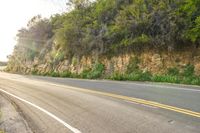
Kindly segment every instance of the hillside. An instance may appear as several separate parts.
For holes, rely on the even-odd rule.
[[[57,14],[48,19],[36,16],[28,22],[27,27],[19,30],[17,36],[17,44],[12,55],[10,56],[8,64],[7,71],[14,72],[18,72],[26,74],[35,74],[66,77],[91,78],[107,78],[121,80],[134,80],[168,82],[195,84],[200,84],[200,51],[199,47],[200,39],[200,0],[110,0],[97,0],[95,3],[88,0],[72,0],[68,5],[71,11],[61,14]]]

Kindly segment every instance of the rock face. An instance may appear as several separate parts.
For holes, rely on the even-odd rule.
[[[199,63],[194,66],[195,68],[195,74],[199,76],[200,76],[200,63]]]
[[[22,71],[25,73],[29,73],[33,71],[33,70],[37,70],[37,72],[43,73],[52,71],[61,72],[66,71],[70,71],[76,73],[80,73],[84,70],[92,68],[93,64],[98,61],[105,65],[105,74],[111,74],[114,72],[118,72],[122,73],[126,72],[127,68],[127,67],[131,62],[131,58],[133,57],[137,57],[139,61],[138,65],[141,70],[145,71],[149,71],[153,74],[161,74],[166,73],[167,69],[176,67],[180,70],[182,70],[185,65],[190,64],[194,65],[196,75],[200,75],[200,52],[196,52],[197,54],[194,56],[192,51],[186,51],[172,52],[168,53],[166,52],[146,51],[142,52],[144,53],[137,54],[137,55],[133,53],[131,54],[126,54],[109,58],[105,57],[98,57],[98,59],[95,59],[95,57],[83,57],[80,59],[74,57],[70,60],[66,60],[61,61],[56,64],[51,63],[50,59],[41,63],[38,59],[35,59],[33,63],[28,62],[27,65],[20,66],[14,66],[11,71]],[[200,51],[200,49],[196,50]]]
[[[175,67],[180,69],[181,70],[185,65],[189,64],[193,64],[195,68],[195,73],[199,75],[200,75],[200,60],[199,56],[195,56],[194,58],[191,58],[192,54],[191,52],[182,52],[176,53],[178,52],[170,53],[161,53],[149,52],[145,52],[137,56],[140,61],[139,66],[140,69],[144,71],[149,71],[153,73],[154,74],[161,74],[166,72],[168,68],[173,68]],[[123,73],[127,70],[127,66],[129,65],[131,57],[135,57],[136,56],[133,52],[133,54],[117,56],[118,57],[113,57],[110,59],[103,57],[105,58],[100,58],[100,62],[104,64],[106,70],[106,74],[109,74],[115,72],[119,72]],[[91,58],[87,58],[83,57],[78,64],[74,65],[75,64],[69,64],[69,62],[65,61],[63,61],[68,63],[61,63],[64,64],[60,66],[60,71],[69,70],[71,71],[80,73],[81,71],[92,67],[92,65],[95,61]]]

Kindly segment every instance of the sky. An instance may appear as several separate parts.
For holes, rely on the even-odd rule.
[[[47,18],[54,14],[59,13],[66,11],[65,4],[67,0],[2,0],[0,6],[0,61],[7,61],[7,56],[11,54],[13,50],[16,43],[15,36],[16,35],[18,30],[23,27],[26,27],[27,23],[32,17],[40,14],[43,17],[47,17]]]

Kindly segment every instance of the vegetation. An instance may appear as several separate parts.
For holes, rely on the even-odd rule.
[[[97,79],[102,77],[104,72],[104,68],[105,69],[103,64],[99,63],[96,63],[93,67],[92,69],[84,70],[79,74],[77,73],[73,73],[69,71],[60,72],[52,71],[51,71],[47,73],[42,73],[35,71],[32,72],[33,75],[38,75],[47,76],[56,77],[71,78],[76,78],[91,79]]]
[[[0,62],[0,66],[6,66],[7,64],[7,62]]]
[[[165,51],[169,52],[178,50],[180,51],[185,48],[198,49],[200,42],[200,0],[117,0],[97,0],[92,2],[89,0],[71,0],[67,4],[71,11],[61,14],[57,14],[48,19],[36,16],[28,22],[27,28],[23,28],[18,31],[17,38],[17,44],[12,55],[9,58],[7,70],[11,70],[19,71],[25,67],[23,65],[37,62],[37,64],[41,64],[48,63],[51,69],[52,70],[45,73],[38,72],[37,69],[32,70],[32,74],[39,74],[52,76],[69,77],[88,78],[92,79],[105,77],[104,72],[105,69],[103,64],[99,63],[93,63],[93,67],[85,70],[79,74],[75,74],[67,70],[61,73],[56,71],[54,68],[61,62],[68,59],[70,64],[77,65],[82,57],[93,57],[99,62],[99,57],[110,57],[134,52],[139,54],[145,49],[156,49],[160,51]],[[146,81],[167,82],[193,84],[199,84],[199,78],[194,73],[194,66],[190,65],[190,64],[185,67],[183,72],[180,72],[178,68],[169,68],[167,75],[154,75],[147,71],[144,72],[139,69],[138,64],[140,63],[136,56],[133,58],[127,69],[126,73],[115,72],[108,78],[118,80],[133,80]]]
[[[108,78],[108,79],[117,80],[122,80],[139,81],[146,81],[161,82],[172,83],[185,84],[200,85],[200,77],[195,75],[194,72],[194,66],[190,64],[189,64],[184,67],[184,71],[183,72],[179,72],[177,68],[171,68],[169,69],[167,74],[163,75],[153,75],[149,72],[143,72],[139,70],[139,71],[137,70],[129,74],[128,73],[126,74],[115,73]]]
[[[104,71],[105,69],[103,64],[98,63],[94,65],[92,69],[84,70],[79,74],[75,73],[71,73],[70,71],[65,71],[61,73],[53,71],[50,72],[45,74],[41,73],[37,73],[37,75],[49,76],[54,77],[73,78],[92,79],[104,78],[113,80],[126,81],[144,81],[159,82],[172,83],[181,84],[200,85],[200,77],[195,75],[194,72],[194,66],[190,64],[186,65],[183,69],[185,70],[182,72],[178,72],[180,71],[176,68],[169,68],[168,73],[167,73],[164,75],[158,75],[156,74],[154,75],[147,71],[143,72],[137,67],[133,65],[133,68],[137,68],[138,69],[134,69],[131,73],[124,73],[116,72],[106,77],[101,77],[104,75]],[[130,68],[130,66],[127,67]]]

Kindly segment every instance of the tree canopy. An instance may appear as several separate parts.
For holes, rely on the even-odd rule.
[[[64,59],[70,59],[74,56],[78,57],[95,55],[98,56],[104,55],[105,56],[111,56],[131,52],[137,52],[146,48],[158,49],[171,51],[172,50],[178,50],[185,47],[198,47],[200,42],[200,0],[97,0],[94,2],[87,0],[70,0],[67,5],[72,8],[70,11],[62,14],[57,14],[48,19],[41,18],[41,16],[36,16],[28,22],[27,28],[23,28],[18,31],[17,38],[17,44],[9,61],[15,64],[19,62],[23,64],[23,62],[32,61],[38,57],[41,61],[45,60],[45,55],[51,56],[52,62]]]

